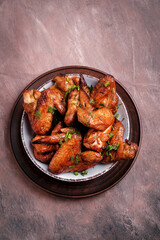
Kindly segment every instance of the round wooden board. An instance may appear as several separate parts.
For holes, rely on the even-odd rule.
[[[45,190],[53,194],[65,197],[75,198],[79,198],[92,196],[100,193],[112,187],[120,181],[129,171],[137,158],[140,149],[141,137],[142,133],[141,132],[142,127],[140,118],[139,113],[135,104],[133,100],[128,92],[122,84],[116,79],[116,86],[117,92],[122,99],[125,104],[128,113],[130,125],[130,135],[129,139],[139,145],[139,149],[134,159],[129,161],[123,161],[119,162],[112,168],[106,173],[94,179],[86,181],[78,182],[70,182],[58,180],[51,177],[45,174],[36,167],[30,159],[26,153],[23,146],[21,138],[20,129],[21,119],[23,111],[22,103],[23,103],[22,92],[18,98],[15,104],[10,124],[10,138],[11,144],[16,160],[24,172],[32,181]],[[107,74],[99,70],[88,67],[82,66],[68,66],[51,70],[32,81],[23,91],[31,88],[36,89],[49,80],[60,74],[77,74],[81,73],[98,78],[99,79],[105,76]]]

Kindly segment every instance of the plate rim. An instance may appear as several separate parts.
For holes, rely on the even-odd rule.
[[[10,145],[16,161],[20,167],[21,169],[30,180],[38,186],[44,190],[51,193],[62,197],[77,198],[81,198],[93,196],[108,190],[117,184],[126,176],[133,166],[139,154],[142,143],[143,135],[142,120],[140,112],[138,107],[137,104],[132,96],[132,95],[124,85],[116,78],[115,79],[117,84],[119,84],[124,90],[130,98],[136,110],[139,122],[139,147],[135,157],[130,165],[123,175],[108,187],[93,193],[81,195],[70,195],[57,193],[47,189],[43,186],[43,187],[33,180],[22,167],[16,157],[16,154],[13,148],[12,138],[11,134],[12,122],[16,107],[22,97],[22,93],[27,89],[28,89],[36,82],[49,74],[59,71],[67,69],[67,70],[75,68],[76,69],[84,69],[106,75],[107,73],[98,69],[92,68],[92,67],[77,65],[68,65],[70,66],[65,66],[57,68],[52,69],[40,75],[30,82],[23,90],[19,95],[13,106],[13,107],[9,124],[10,124]],[[74,180],[72,183],[76,184],[77,182],[78,181],[74,182]],[[63,184],[63,180],[57,180],[62,182]],[[88,183],[88,181],[93,181],[91,178],[91,180],[87,180]],[[85,183],[87,181],[82,182]]]

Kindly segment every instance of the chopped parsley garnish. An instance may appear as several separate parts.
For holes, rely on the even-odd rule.
[[[77,176],[78,175],[78,171],[74,171],[73,174]]]
[[[69,168],[71,168],[75,167],[75,165],[70,165]]]
[[[82,177],[83,176],[87,174],[88,172],[85,170],[81,172]]]
[[[117,112],[114,116],[117,120],[118,119],[119,115]]]
[[[69,82],[69,77],[66,77],[66,81]]]
[[[93,86],[91,85],[92,86],[88,86],[90,93],[93,89]]]
[[[89,103],[92,103],[93,101],[93,99],[90,99]]]
[[[100,116],[99,119],[102,120],[103,120],[103,116]]]
[[[74,85],[69,89],[67,90],[64,96],[65,100],[66,99],[68,95],[72,90],[77,89],[79,92],[80,88],[81,87]]]
[[[119,147],[119,143],[116,145],[109,145],[105,146],[105,151],[106,149],[105,155],[110,156],[112,158],[111,150],[112,151],[113,150],[117,151],[118,147]]]
[[[63,143],[61,139],[60,138],[59,142],[60,147]]]
[[[105,146],[105,149],[108,151],[115,150],[115,152],[118,148],[119,146],[119,142],[117,145],[109,145]]]
[[[107,82],[103,85],[106,87],[110,85],[110,82]]]
[[[37,110],[34,115],[39,119],[41,117],[41,113],[40,110]]]
[[[95,114],[90,113],[91,117],[94,119],[95,118]]]
[[[70,158],[70,160],[74,160],[74,157],[73,154]]]
[[[52,107],[48,105],[48,112],[54,114],[54,113],[57,109],[57,108],[53,106],[54,107]]]
[[[78,106],[80,104],[77,102],[73,102],[74,105]]]
[[[65,142],[69,141],[68,140],[69,138],[70,140],[72,135],[71,132],[70,134],[68,130],[65,137]]]
[[[100,106],[104,108],[105,107],[104,103],[100,103]]]
[[[79,163],[79,159],[78,154],[75,159],[75,164],[78,164]]]
[[[111,138],[112,138],[114,134],[111,133],[108,135],[110,139]]]

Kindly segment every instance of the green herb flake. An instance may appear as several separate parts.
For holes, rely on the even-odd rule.
[[[89,103],[92,103],[93,101],[93,99],[90,99]]]
[[[69,138],[70,140],[72,135],[71,132],[70,134],[68,130],[65,137],[65,142],[69,141],[68,140]]]
[[[82,177],[83,176],[87,175],[88,172],[85,170],[81,172]]]
[[[34,115],[39,119],[40,119],[41,115],[41,114],[40,110],[37,110]]]
[[[91,117],[94,119],[95,118],[95,114],[90,113]]]
[[[73,174],[77,176],[78,175],[78,171],[74,171]]]
[[[78,106],[80,104],[77,102],[73,102],[74,105]]]
[[[66,81],[69,82],[69,77],[66,77]]]
[[[77,155],[75,159],[75,164],[78,164],[79,162],[79,157]]]
[[[110,85],[110,82],[107,82],[103,85],[106,87]]]
[[[63,143],[61,139],[60,138],[59,142],[60,147]]]
[[[74,157],[73,154],[70,158],[70,160],[74,160]]]
[[[80,90],[80,86],[73,85],[70,89],[67,90],[64,96],[65,100],[66,99],[68,95],[72,90],[77,89],[79,91]]]
[[[70,165],[69,168],[74,168],[76,166],[74,165]]]
[[[48,112],[54,114],[54,113],[57,109],[57,108],[53,106],[54,107],[52,107],[48,105]]]
[[[104,103],[100,103],[100,106],[104,108],[105,107]]]
[[[99,119],[102,120],[103,120],[103,116],[100,116]]]
[[[88,86],[90,92],[92,92],[93,88],[92,84],[91,86]]]
[[[111,138],[112,138],[114,134],[111,133],[108,135],[110,139]]]
[[[117,112],[114,116],[117,120],[118,119],[119,115]]]

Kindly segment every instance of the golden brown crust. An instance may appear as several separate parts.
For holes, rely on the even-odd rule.
[[[41,162],[46,163],[51,159],[54,153],[52,152],[47,153],[43,154],[38,152],[37,151],[34,147],[34,154],[35,158]]]
[[[85,136],[84,137],[83,144],[86,148],[91,149],[98,152],[102,152],[104,147],[105,147],[106,142],[109,140],[109,135],[111,131],[112,127],[112,126],[111,124],[108,128],[103,131],[99,131],[94,129],[89,129]]]
[[[56,152],[49,165],[49,171],[50,171],[55,174],[60,174],[58,173],[66,172],[70,171],[70,166],[72,166],[74,162],[73,163],[72,157],[73,155],[73,160],[76,156],[76,154],[81,152],[81,141],[78,139],[72,138],[67,141],[68,142],[63,143],[57,152]]]
[[[79,104],[79,91],[76,89],[75,89],[69,93],[67,104],[67,111],[65,115],[64,122],[67,126],[72,126],[74,125],[77,114],[77,107]]]

